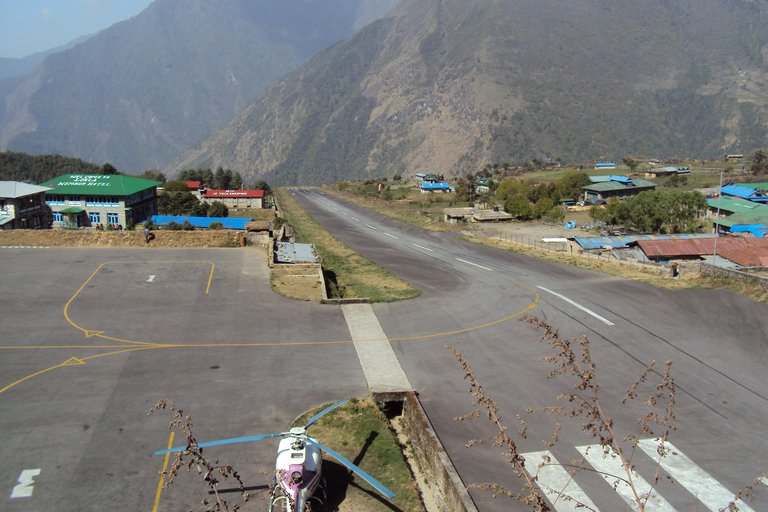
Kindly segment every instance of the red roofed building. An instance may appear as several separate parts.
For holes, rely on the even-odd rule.
[[[227,206],[233,208],[241,208],[245,207],[262,208],[263,204],[264,190],[206,190],[202,197],[203,201],[210,203],[213,201],[221,201]]]

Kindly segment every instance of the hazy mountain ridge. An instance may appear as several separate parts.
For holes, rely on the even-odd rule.
[[[21,58],[0,58],[0,81],[10,78],[22,76],[30,72],[45,59],[48,55],[69,49],[90,38],[93,35],[87,35],[78,38],[64,45],[40,52]]]
[[[470,3],[451,0],[411,0],[399,5],[390,15],[317,56],[271,88],[231,122],[177,160],[166,170],[223,165],[248,177],[265,176],[277,183],[322,183],[348,179],[429,171],[457,176],[490,162],[520,163],[531,158],[557,158],[576,161],[629,155],[710,157],[766,145],[765,103],[768,98],[766,2],[737,0],[641,1],[576,0],[565,3],[553,0],[533,2],[480,0]]]
[[[377,16],[398,0],[327,0],[319,3],[300,0],[265,0],[255,3],[244,0],[157,0],[138,16],[113,26],[71,50],[50,56],[24,79],[0,83],[0,135],[0,148],[36,154],[59,153],[97,162],[109,161],[124,172],[139,172],[148,168],[159,168],[233,116],[278,77],[295,68],[319,50],[350,35],[361,16]]]

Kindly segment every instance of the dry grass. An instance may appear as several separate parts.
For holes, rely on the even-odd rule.
[[[311,426],[308,433],[322,444],[326,445],[360,467],[394,493],[396,497],[390,502],[367,484],[329,456],[324,454],[323,470],[327,476],[329,509],[342,512],[355,512],[363,510],[372,512],[398,510],[405,512],[420,512],[422,508],[416,487],[401,451],[399,444],[384,415],[370,398],[360,400],[354,399],[324,416]],[[304,414],[294,422],[294,426],[304,425],[308,419],[323,408],[318,408]]]
[[[495,239],[463,238],[468,241],[515,252],[537,258],[587,269],[672,290],[695,289],[725,289],[745,296],[759,302],[768,303],[768,291],[757,284],[734,279],[713,277],[703,275],[689,274],[676,279],[671,279],[666,271],[647,268],[633,267],[608,261],[588,259],[565,253],[556,253],[519,245]]]
[[[375,302],[387,302],[412,298],[420,295],[420,292],[398,278],[393,274],[353,251],[331,235],[310,216],[303,209],[293,198],[282,189],[275,191],[287,220],[296,233],[297,242],[314,244],[321,258],[326,275],[336,282],[337,286],[328,290],[329,297],[346,298],[369,298]]]
[[[319,274],[319,268],[315,266],[303,265],[276,265],[272,267],[270,274],[270,285],[273,291],[289,298],[297,300],[320,302],[322,298],[321,280]]]

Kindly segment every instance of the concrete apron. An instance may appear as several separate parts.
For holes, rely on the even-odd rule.
[[[380,393],[412,391],[413,389],[398,360],[370,304],[348,304],[340,306],[346,321],[365,376],[367,381],[370,393]]]

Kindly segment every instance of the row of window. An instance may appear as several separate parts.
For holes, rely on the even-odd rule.
[[[102,215],[99,213],[89,212],[89,218],[91,225],[100,224],[102,223]],[[113,225],[117,225],[119,221],[119,216],[115,213],[107,213],[106,216],[107,224]],[[53,222],[64,222],[65,218],[65,214],[58,212],[53,212]]]
[[[119,198],[115,196],[86,196],[86,206],[95,207],[119,207],[120,203]],[[46,197],[46,202],[50,205],[65,205],[66,201],[66,196],[62,195],[50,195]],[[70,198],[69,201],[70,205],[75,204],[80,205],[79,197],[75,196]]]

